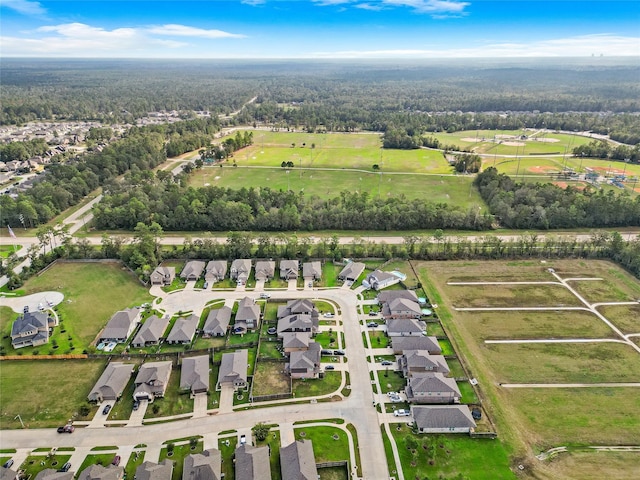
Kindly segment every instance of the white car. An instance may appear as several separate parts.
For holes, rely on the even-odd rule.
[[[334,314],[332,313],[325,313],[324,316],[326,318],[333,318],[334,316]]]
[[[114,350],[117,345],[117,343],[115,342],[110,342],[104,347],[104,351],[106,352],[110,352]]]
[[[403,416],[408,416],[410,415],[410,411],[402,409],[400,409],[394,411],[394,416],[398,417]]]
[[[259,298],[264,299],[268,299],[272,296],[270,294],[266,293],[260,293]]]

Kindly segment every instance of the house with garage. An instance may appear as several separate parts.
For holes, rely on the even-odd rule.
[[[233,326],[234,333],[244,333],[249,330],[254,330],[259,327],[261,313],[260,306],[256,304],[255,300],[249,297],[245,297],[239,301],[235,319],[234,328]]]
[[[181,317],[176,320],[166,340],[167,343],[172,344],[183,344],[185,345],[190,344],[195,336],[199,321],[199,317],[195,315],[191,315],[185,318]]]
[[[201,453],[188,455],[184,458],[182,480],[222,480],[221,466],[222,460],[221,452],[216,449],[208,449]]]
[[[398,359],[398,366],[404,377],[411,377],[417,374],[432,373],[438,372],[448,376],[449,368],[443,355],[429,355],[427,351],[417,350],[405,351]]]
[[[397,298],[383,304],[381,310],[383,318],[387,319],[407,319],[411,318],[420,319],[422,315],[422,311],[420,305],[416,302],[403,298]]]
[[[319,477],[314,455],[312,440],[304,440],[296,441],[280,449],[280,457],[282,480],[317,480]]]
[[[320,281],[322,276],[322,267],[320,261],[315,261],[311,262],[307,262],[303,263],[303,277],[305,282],[313,282]]]
[[[265,282],[269,281],[273,279],[275,274],[276,262],[274,261],[257,261],[255,265],[255,272],[254,274],[256,281],[261,281]]]
[[[366,267],[364,263],[350,261],[341,271],[338,275],[338,279],[344,282],[355,282],[364,271]]]
[[[255,447],[247,444],[243,444],[235,449],[235,480],[271,480],[270,459],[270,451],[268,446],[260,447]]]
[[[163,397],[167,388],[171,373],[172,365],[172,361],[159,361],[157,362],[148,362],[141,365],[134,381],[135,387],[133,396],[134,400],[147,400],[152,403],[155,398]]]
[[[419,337],[425,335],[427,327],[425,322],[417,319],[410,318],[408,319],[390,319],[386,321],[387,333],[388,337],[394,337],[415,336]]]
[[[281,260],[280,265],[280,278],[286,280],[297,279],[299,275],[299,260]]]
[[[408,381],[405,391],[407,399],[410,403],[431,404],[449,404],[460,403],[461,393],[454,378],[445,377],[442,373],[436,372],[434,373],[415,373]]]
[[[222,355],[216,390],[220,390],[224,387],[231,387],[235,390],[244,389],[247,387],[248,375],[248,349],[237,350],[231,353],[225,353]]]
[[[419,433],[470,433],[476,428],[476,424],[467,405],[418,406],[413,404],[411,407],[411,413]]]
[[[301,332],[305,332],[312,336],[318,332],[319,321],[317,317],[313,318],[310,314],[294,314],[278,319],[277,326],[277,333],[279,338],[282,338],[282,333]]]
[[[179,277],[186,281],[197,281],[202,275],[205,269],[206,265],[204,261],[196,260],[191,260],[186,263]]]
[[[49,468],[41,471],[35,476],[34,480],[73,480],[74,472],[70,471],[63,472],[53,469]]]
[[[14,470],[10,468],[4,466],[0,466],[0,480],[20,480],[20,476],[17,471]]]
[[[99,340],[101,342],[109,342],[124,343],[133,332],[140,320],[140,309],[136,308],[130,308],[115,313],[108,322],[100,335]]]
[[[161,318],[155,315],[152,315],[145,321],[131,343],[132,347],[141,348],[154,345],[158,345],[163,337],[164,333],[168,326],[170,321],[169,317],[163,317]]]
[[[396,336],[391,339],[393,353],[396,355],[400,355],[409,350],[422,350],[426,351],[431,355],[442,355],[442,350],[435,336]]]
[[[134,369],[134,364],[127,364],[119,362],[109,362],[89,394],[87,399],[91,402],[96,402],[100,403],[104,401],[116,400],[120,398],[129,380]]]
[[[316,319],[319,317],[319,313],[314,304],[311,300],[307,299],[299,299],[295,300],[288,301],[286,305],[282,305],[278,306],[277,314],[277,318],[282,318],[290,315],[297,314],[304,314],[309,315]]]
[[[219,260],[208,261],[206,267],[204,280],[210,284],[213,284],[221,281],[225,278],[227,270],[227,261]]]
[[[311,336],[308,332],[284,332],[280,337],[282,340],[282,344],[283,350],[285,354],[289,354],[295,351],[304,351],[309,349],[309,346],[312,341]]]
[[[150,280],[152,285],[160,285],[167,286],[171,284],[175,278],[175,267],[168,267],[158,266],[150,276]]]
[[[214,337],[224,337],[227,333],[231,318],[232,311],[230,307],[224,306],[220,308],[210,310],[205,322],[203,329],[203,338]]]
[[[180,384],[180,390],[184,391],[189,390],[193,396],[198,393],[206,393],[209,389],[209,375],[210,371],[209,360],[209,355],[201,355],[199,356],[183,358],[181,369]]]
[[[105,467],[99,464],[94,464],[86,468],[78,475],[77,480],[122,480],[124,476],[124,467],[121,466],[109,465]]]
[[[43,312],[26,312],[18,317],[12,324],[11,337],[12,346],[16,349],[29,346],[36,346],[48,343],[51,331],[55,325],[55,318]]]
[[[250,259],[237,259],[232,262],[230,270],[230,278],[238,283],[242,285],[246,284],[251,272],[252,264]]]
[[[395,284],[399,283],[401,281],[401,277],[391,272],[387,272],[376,269],[375,271],[369,274],[365,278],[362,283],[365,288],[369,288],[375,290],[380,290]]]
[[[285,366],[285,371],[287,371],[292,378],[318,378],[319,374],[321,370],[320,366],[321,350],[321,345],[314,341],[310,341],[307,350],[292,351],[289,355],[289,362]]]
[[[134,480],[171,480],[174,467],[174,462],[168,459],[166,459],[161,462],[157,463],[149,461],[144,462],[136,468]]]

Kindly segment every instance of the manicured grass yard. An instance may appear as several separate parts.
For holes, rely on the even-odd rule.
[[[173,454],[169,457],[167,449],[165,446],[160,452],[159,461],[166,459],[168,459],[174,462],[174,467],[172,475],[172,480],[181,480],[182,478],[184,459],[187,455],[195,453],[201,453],[203,450],[203,442],[200,440],[195,448],[192,450],[189,444],[177,445],[174,446]]]
[[[329,394],[335,392],[339,387],[341,383],[341,372],[333,372],[325,372],[325,375],[323,379],[311,379],[307,380],[297,379],[293,379],[293,390],[295,398],[302,398]]]
[[[489,480],[512,479],[516,478],[509,468],[509,461],[505,447],[500,440],[480,439],[473,439],[464,434],[454,435],[436,435],[414,434],[408,426],[401,424],[390,428],[397,444],[404,475],[406,479],[423,478],[467,478],[475,480]]]
[[[132,452],[125,468],[125,474],[127,479],[133,479],[135,474],[136,468],[141,465],[144,461],[145,451],[141,451],[139,452]]]
[[[56,455],[52,456],[46,455],[30,455],[26,459],[20,467],[20,469],[24,470],[24,478],[29,478],[33,479],[40,471],[47,469],[54,469],[56,470],[62,467],[71,457],[71,455]],[[14,465],[12,468],[16,471],[18,466]]]
[[[334,287],[339,285],[337,277],[341,269],[335,265],[331,262],[324,262],[322,269],[322,285],[328,287]]]
[[[3,360],[0,366],[0,407],[2,428],[21,428],[20,422],[15,417],[19,414],[26,425],[31,428],[53,427],[65,424],[83,405],[88,405],[86,398],[107,363],[100,360],[72,360],[38,361],[25,360],[15,361]],[[97,410],[93,406],[88,418]],[[25,397],[30,400],[25,403]],[[32,380],[38,378],[37,383]],[[41,392],[48,392],[44,396]]]
[[[180,370],[174,367],[172,370],[168,385],[164,397],[155,399],[148,407],[145,413],[145,418],[155,418],[193,412],[193,399],[191,399],[189,393],[179,393],[180,375]],[[153,412],[157,408],[157,412]]]
[[[402,376],[400,372],[396,372],[392,370],[387,371],[389,372],[381,371],[376,372],[378,376],[379,381],[381,388],[381,393],[393,392],[397,392],[404,389],[406,385],[407,380]]]
[[[103,454],[91,454],[86,456],[80,467],[76,469],[74,465],[72,467],[77,473],[81,472],[89,466],[99,464],[106,467],[111,464],[116,454],[114,453],[105,453]]]
[[[323,462],[334,461],[349,460],[349,449],[347,435],[345,431],[339,428],[326,426],[317,426],[315,427],[307,427],[295,428],[294,432],[296,440],[311,440],[313,444],[314,456],[317,463]]]

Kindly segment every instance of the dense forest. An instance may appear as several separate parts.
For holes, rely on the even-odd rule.
[[[503,227],[518,229],[535,229],[584,228],[633,226],[640,226],[640,195],[633,198],[627,193],[616,194],[613,190],[600,190],[590,187],[580,190],[573,187],[562,188],[550,183],[517,183],[507,175],[498,173],[495,168],[491,167],[476,177],[474,182],[490,210]]]
[[[639,65],[607,63],[604,59],[523,61],[519,64],[466,62],[381,62],[377,63],[328,61],[268,61],[248,63],[233,61],[117,61],[98,60],[28,61],[7,58],[3,63],[0,124],[18,124],[37,119],[96,119],[108,124],[132,122],[152,111],[177,110],[188,116],[189,112],[205,110],[214,114],[227,114],[238,109],[255,96],[257,100],[227,122],[241,124],[263,123],[283,128],[304,128],[311,131],[402,130],[410,137],[427,132],[473,129],[514,129],[529,127],[610,134],[612,139],[632,145],[640,143],[640,118],[632,113],[640,111]]]

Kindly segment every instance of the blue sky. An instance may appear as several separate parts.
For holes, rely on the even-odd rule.
[[[582,56],[640,56],[640,2],[635,0],[612,1],[436,0],[200,0],[193,1],[81,0],[36,1],[30,0],[0,0],[0,57],[59,57],[204,58],[408,58]]]

